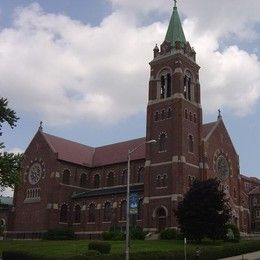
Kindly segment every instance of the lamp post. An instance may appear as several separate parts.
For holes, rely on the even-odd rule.
[[[128,160],[127,177],[127,199],[126,216],[126,229],[125,254],[125,259],[128,260],[129,260],[129,235],[130,217],[129,213],[130,203],[129,199],[130,195],[130,168],[131,154],[133,153],[142,146],[146,144],[150,144],[158,142],[155,140],[151,140],[149,141],[143,142],[143,143],[136,147],[131,150],[129,148],[128,153]]]

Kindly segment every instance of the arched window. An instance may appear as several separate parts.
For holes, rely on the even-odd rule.
[[[159,146],[159,151],[166,151],[166,138],[167,138],[165,133],[163,133],[160,135]]]
[[[189,152],[193,153],[194,149],[194,145],[193,136],[191,135],[189,135],[188,140],[188,144],[189,142],[188,146]]]
[[[60,214],[60,222],[67,223],[68,221],[68,206],[65,204],[64,203],[61,207]]]
[[[190,121],[193,121],[193,117],[191,112],[190,111],[189,117]]]
[[[160,95],[161,99],[168,98],[166,97],[171,97],[171,77],[170,73],[164,72],[163,72],[161,76],[161,82]]]
[[[155,113],[155,121],[159,121],[159,112],[157,110]]]
[[[74,213],[74,223],[80,223],[81,221],[81,209],[80,205],[76,205]]]
[[[161,112],[161,120],[164,120],[165,118],[165,112],[164,108]]]
[[[106,202],[104,206],[104,221],[106,222],[111,221],[112,213],[112,209],[111,204],[110,202]]]
[[[114,186],[114,174],[115,173],[111,172],[109,174],[108,172],[107,179],[107,186]]]
[[[192,99],[192,85],[191,87],[192,81],[192,76],[190,72],[186,72],[186,75],[184,77],[184,95],[185,99],[189,100],[190,102]]]
[[[88,221],[93,223],[94,221],[95,223],[95,206],[92,202],[92,204],[90,204],[89,209],[89,216]]]
[[[156,187],[161,187],[161,175],[158,175],[156,178]]]
[[[99,188],[100,186],[100,178],[99,174],[96,174],[94,177],[94,188]]]
[[[121,177],[121,183],[122,185],[126,185],[127,183],[127,170],[125,170],[127,169],[123,170]]]
[[[121,202],[120,213],[120,218],[121,220],[125,220],[126,218],[126,213],[127,203],[125,200]]]
[[[186,108],[185,111],[185,119],[188,119],[188,112]]]
[[[167,113],[167,118],[171,118],[172,116],[172,112],[171,108],[168,108]]]
[[[64,170],[63,175],[62,182],[65,184],[70,184],[70,171],[68,170]]]
[[[139,220],[143,219],[143,199],[140,199],[138,203],[137,220],[138,219]]]
[[[140,167],[138,170],[137,175],[137,183],[143,183],[144,181],[144,167]]]
[[[82,187],[86,187],[87,185],[87,175],[83,173],[82,175],[81,173],[80,182],[80,186]]]
[[[193,116],[193,119],[194,123],[197,123],[197,117],[195,113]]]
[[[167,174],[164,174],[162,178],[162,187],[166,187],[167,185]]]

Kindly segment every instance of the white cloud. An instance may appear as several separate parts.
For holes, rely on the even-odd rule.
[[[11,153],[18,154],[24,153],[24,150],[20,148],[16,147],[11,149],[7,152]]]
[[[103,20],[100,26],[93,27],[85,25],[66,16],[46,13],[36,4],[17,10],[12,27],[3,29],[0,33],[0,87],[1,95],[7,96],[12,103],[16,105],[15,110],[21,109],[35,113],[48,124],[60,125],[81,120],[89,121],[93,119],[99,122],[112,123],[144,110],[146,103],[149,74],[149,67],[148,63],[152,57],[152,50],[156,42],[162,43],[168,23],[157,22],[150,25],[140,27],[136,21],[152,11],[169,12],[171,3],[167,0],[141,0],[137,1],[127,0],[110,0],[114,7],[114,12]],[[201,0],[180,2],[180,9],[184,11],[187,18],[184,23],[186,35],[198,53],[198,61],[201,66],[201,79],[204,103],[207,111],[214,111],[219,107],[227,107],[242,115],[249,113],[259,99],[260,73],[259,59],[255,56],[242,50],[237,46],[227,46],[221,51],[219,47],[223,37],[233,35],[244,38],[256,39],[258,35],[253,26],[259,19],[257,12],[260,8],[260,2],[253,0],[246,2],[234,0],[228,2],[221,0],[216,3]]]
[[[107,122],[112,122],[136,113],[144,109],[145,105],[147,80],[149,76],[148,63],[152,53],[150,46],[154,45],[153,41],[149,36],[153,34],[160,35],[156,24],[143,28],[136,28],[134,24],[130,24],[127,18],[121,14],[116,12],[104,19],[100,27],[92,27],[84,25],[65,16],[44,13],[36,3],[17,12],[13,27],[0,31],[0,56],[2,61],[0,65],[0,90],[3,95],[8,97],[18,108],[40,114],[50,124],[60,124],[69,123],[81,119],[94,119]]]
[[[8,196],[6,197],[10,196],[8,197],[13,197],[13,190],[9,188],[1,189],[0,187],[0,196]]]

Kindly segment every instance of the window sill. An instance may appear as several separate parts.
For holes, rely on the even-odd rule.
[[[162,187],[157,187],[155,188],[159,190],[163,189],[167,189],[168,187],[169,186],[166,186]]]
[[[76,225],[74,226],[79,225],[82,223],[73,223],[73,225]]]
[[[59,224],[64,225],[68,225],[68,222],[59,222]]]
[[[38,196],[38,198],[26,198],[24,201],[24,203],[28,204],[31,203],[37,203],[41,202],[41,200]]]
[[[119,220],[119,223],[125,223],[127,221],[125,220]]]
[[[96,222],[87,222],[88,225],[92,225],[96,224]]]
[[[104,221],[101,223],[106,224],[111,224],[111,221]]]
[[[157,152],[159,153],[166,153],[168,151],[166,150],[162,151]]]

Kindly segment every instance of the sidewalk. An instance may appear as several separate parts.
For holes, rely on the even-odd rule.
[[[231,257],[220,259],[218,260],[243,260],[241,259],[247,260],[245,259],[250,260],[260,260],[260,251],[258,251],[256,252],[250,253],[242,255]]]

